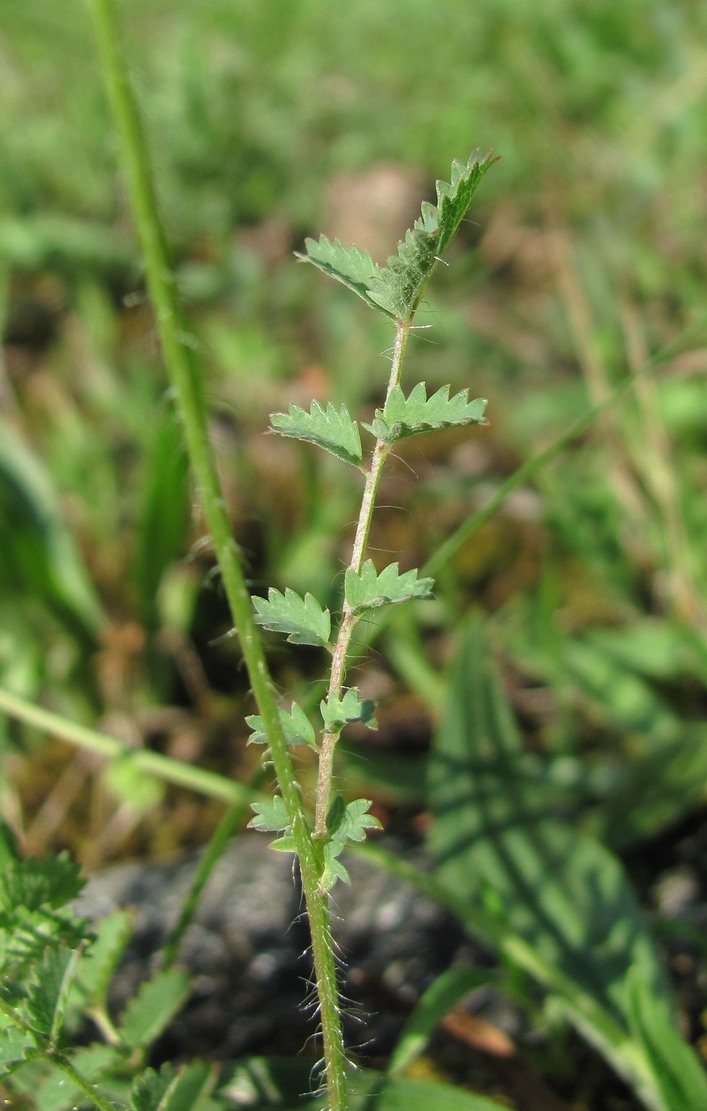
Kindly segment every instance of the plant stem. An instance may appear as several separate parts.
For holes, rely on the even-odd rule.
[[[13,717],[52,735],[61,737],[75,746],[108,759],[127,762],[144,773],[229,804],[247,804],[260,797],[253,788],[215,773],[142,748],[135,748],[98,731],[81,725],[36,705],[0,687],[0,710]]]
[[[204,400],[195,346],[180,309],[166,243],[155,196],[147,148],[138,109],[130,86],[111,0],[90,0],[106,85],[122,147],[123,162],[131,203],[145,260],[148,289],[155,310],[164,359],[183,426],[189,458],[251,684],[266,733],[277,778],[290,823],[299,860],[312,937],[312,946],[324,1047],[329,1111],[346,1111],[345,1064],[334,957],[329,927],[327,897],[319,891],[320,868],[303,809],[294,768],[287,746],[259,631],[254,621],[251,600],[216,469],[213,450],[209,440]]]
[[[381,439],[376,439],[366,476],[349,568],[359,574],[363,565],[381,473],[392,445]],[[316,799],[314,836],[323,839],[327,834],[326,820],[330,801],[335,749],[341,730],[323,733],[319,760]],[[334,649],[327,697],[328,701],[341,697],[351,636],[358,619],[344,600],[341,620]],[[411,315],[407,320],[399,319],[396,323],[396,336],[389,379],[386,394],[386,402],[395,388],[400,383],[406,348],[413,319]]]

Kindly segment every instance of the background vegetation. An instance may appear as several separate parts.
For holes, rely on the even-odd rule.
[[[353,737],[347,761],[389,827],[409,822],[423,806],[421,766],[447,691],[460,617],[481,609],[530,753],[538,754],[573,820],[622,854],[671,956],[686,1031],[697,1046],[703,1036],[705,866],[707,507],[703,213],[707,196],[707,11],[697,0],[534,4],[499,0],[365,0],[341,8],[316,0],[250,5],[219,1],[148,0],[122,9],[132,74],[143,106],[182,296],[204,355],[213,423],[238,538],[248,555],[254,590],[287,585],[331,598],[355,503],[355,487],[337,467],[319,469],[308,449],[262,436],[270,410],[316,397],[370,410],[380,401],[390,331],[364,308],[292,259],[306,235],[327,232],[386,257],[449,162],[478,146],[501,154],[445,271],[438,273],[413,355],[417,378],[489,397],[489,428],[473,435],[450,433],[407,449],[386,478],[372,541],[407,567],[420,564],[523,463],[534,459],[588,408],[658,356],[633,389],[529,479],[437,573],[437,602],[420,608],[421,634],[403,621],[383,632],[359,685],[381,700],[379,733],[364,749]],[[0,303],[6,340],[0,377],[0,684],[136,744],[241,777],[255,766],[242,716],[253,710],[189,486],[169,405],[86,12],[81,5],[3,4],[1,59]],[[1,756],[10,778],[2,804],[32,853],[67,845],[88,868],[122,855],[155,854],[203,840],[219,809],[186,792],[165,788],[5,721]],[[323,662],[315,650],[273,645],[273,666],[284,689],[311,692]]]

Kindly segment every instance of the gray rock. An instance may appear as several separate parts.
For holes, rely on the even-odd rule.
[[[215,868],[202,896],[198,912],[184,939],[179,960],[193,975],[193,993],[158,1049],[159,1057],[231,1057],[251,1054],[298,1053],[316,1028],[311,1005],[309,935],[300,889],[290,855],[269,850],[267,838],[250,832],[237,837]],[[394,1043],[410,1008],[429,983],[454,961],[479,960],[452,916],[408,885],[353,854],[346,861],[353,884],[337,884],[333,895],[334,933],[341,957],[347,1041],[365,1058],[384,1057]],[[159,965],[159,948],[176,920],[199,859],[193,856],[173,863],[119,865],[92,876],[76,909],[94,920],[120,905],[137,908],[136,933],[114,983],[112,1003],[117,1009]],[[405,846],[406,857],[425,867],[422,850]],[[403,851],[403,845],[388,838],[385,843],[394,851]]]

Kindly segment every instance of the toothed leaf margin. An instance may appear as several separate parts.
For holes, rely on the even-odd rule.
[[[372,561],[366,559],[359,574],[351,569],[347,570],[345,578],[345,597],[347,605],[355,615],[386,604],[398,604],[414,598],[430,598],[434,580],[428,577],[418,578],[417,568],[400,574],[398,562],[386,566],[378,575]]]
[[[330,401],[324,409],[316,400],[311,403],[309,412],[297,405],[291,404],[287,413],[279,412],[271,414],[271,429],[274,433],[316,444],[342,460],[360,468],[362,464],[362,449],[358,426],[349,413],[347,407],[343,404],[338,408]]]
[[[269,630],[287,634],[287,640],[292,643],[319,646],[328,646],[331,629],[330,613],[328,609],[323,609],[317,600],[309,592],[302,597],[288,586],[283,593],[271,587],[268,592],[268,598],[253,597],[253,604],[256,611],[255,621]]]
[[[468,399],[468,388],[449,398],[449,385],[442,386],[428,398],[425,382],[416,385],[406,398],[399,385],[392,390],[383,409],[377,409],[373,421],[362,426],[387,444],[422,433],[454,426],[485,423],[486,398]]]

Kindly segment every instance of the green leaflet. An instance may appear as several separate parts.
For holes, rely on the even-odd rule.
[[[438,203],[436,207],[428,203],[422,205],[421,215],[399,245],[397,254],[388,259],[386,267],[378,267],[367,252],[361,252],[356,247],[347,248],[322,236],[318,241],[308,239],[305,245],[306,253],[298,256],[339,281],[358,295],[371,307],[395,319],[412,319],[425,286],[441,253],[455,235],[469,207],[472,198],[483,176],[496,159],[490,152],[481,158],[478,151],[471,155],[466,165],[456,160],[452,164],[450,182],[438,181],[436,185]]]
[[[368,291],[371,281],[380,269],[367,251],[361,251],[356,246],[345,247],[338,241],[331,241],[323,234],[318,241],[308,237],[305,242],[305,254],[296,254],[299,260],[309,262],[350,289],[365,300],[370,307],[377,308],[376,304],[371,298]]]
[[[296,405],[290,404],[288,413],[275,413],[271,415],[271,430],[281,435],[314,443],[348,463],[360,468],[362,461],[362,452],[360,434],[356,422],[352,420],[344,403],[337,409],[330,401],[324,409],[317,401],[313,401],[309,412]]]
[[[0,914],[14,912],[19,908],[33,911],[43,907],[58,909],[79,895],[86,882],[80,875],[80,866],[68,858],[66,851],[57,855],[49,854],[42,858],[30,858],[11,862],[4,870],[0,878]]]
[[[163,1065],[158,1073],[150,1068],[134,1082],[130,1095],[130,1103],[131,1111],[199,1111],[214,1106],[209,1100],[210,1094],[215,1086],[217,1078],[213,1069],[206,1063],[197,1062],[182,1067],[177,1071],[169,1064]]]
[[[267,599],[254,596],[252,600],[256,613],[255,621],[270,630],[287,634],[287,640],[292,643],[320,646],[328,646],[331,629],[330,613],[328,609],[323,609],[317,600],[309,592],[302,597],[288,586],[283,593],[271,587]]]
[[[317,751],[316,737],[314,729],[306,714],[298,704],[293,702],[290,712],[282,708],[278,708],[278,711],[287,743],[293,745],[305,744]],[[268,743],[268,738],[264,729],[263,720],[260,715],[250,715],[245,718],[247,724],[253,731],[248,743]]]
[[[121,1017],[119,1030],[126,1044],[132,1046],[149,1046],[162,1034],[187,999],[190,989],[188,976],[183,970],[176,968],[158,970],[151,979],[142,983],[137,994],[130,998]]]
[[[50,1043],[55,1043],[62,1025],[68,999],[68,991],[75,976],[79,955],[78,950],[70,950],[64,947],[47,951],[28,990],[26,1003],[27,1015],[32,1028]]]
[[[320,707],[326,729],[331,732],[338,732],[347,724],[354,721],[361,721],[373,730],[378,727],[374,716],[375,702],[369,699],[361,700],[358,692],[354,687],[345,692],[342,698],[333,697],[322,700]]]
[[[418,578],[418,572],[415,568],[400,575],[398,562],[386,566],[378,575],[372,561],[366,559],[359,574],[351,569],[347,570],[345,578],[345,601],[353,613],[357,614],[388,603],[397,604],[413,598],[430,598],[434,580],[428,577]]]
[[[262,802],[256,802],[251,805],[255,815],[248,823],[248,827],[259,830],[279,832],[290,829],[290,821],[284,801],[281,795],[274,795],[270,800]]]
[[[361,798],[345,804],[341,794],[336,794],[327,815],[327,830],[331,839],[323,847],[323,868],[320,886],[323,891],[330,891],[338,879],[350,884],[350,877],[348,871],[338,858],[349,841],[363,842],[366,838],[367,830],[381,828],[381,822],[368,812],[371,805],[371,800]]]
[[[337,794],[332,803],[327,818],[327,828],[332,839],[343,844],[348,840],[360,842],[365,841],[367,829],[378,829],[382,828],[379,820],[369,813],[372,802],[368,799],[357,799],[345,805],[341,795]]]
[[[452,163],[451,182],[437,181],[436,186],[438,202],[436,211],[432,206],[423,205],[423,220],[428,227],[435,218],[435,210],[439,229],[439,251],[444,250],[456,233],[468,210],[472,198],[485,173],[498,158],[489,152],[480,160],[478,151],[471,155],[466,165],[455,159]]]
[[[468,389],[463,390],[449,398],[449,386],[443,386],[428,398],[425,382],[416,384],[407,398],[398,385],[393,389],[383,409],[377,409],[373,421],[363,426],[379,439],[387,443],[429,431],[454,426],[462,426],[473,423],[483,423],[487,401],[481,397],[468,401]]]

